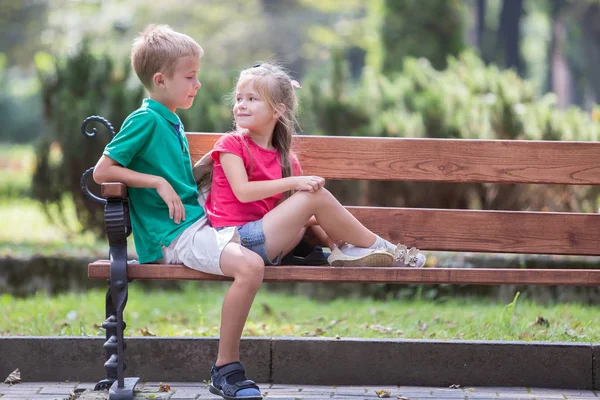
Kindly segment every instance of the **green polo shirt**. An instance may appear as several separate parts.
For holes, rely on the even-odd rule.
[[[197,185],[193,177],[189,147],[182,124],[178,116],[160,103],[151,99],[144,99],[141,107],[129,115],[124,122],[120,131],[106,147],[104,154],[126,168],[139,172],[163,177],[168,181],[179,196],[185,208],[185,220],[178,225],[169,216],[168,207],[154,188],[128,188],[131,220],[135,245],[140,263],[148,263],[162,258],[162,246],[167,246],[188,227],[204,215],[204,209],[199,205]]]

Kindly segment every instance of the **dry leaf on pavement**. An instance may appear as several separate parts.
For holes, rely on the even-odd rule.
[[[389,398],[391,397],[391,393],[389,391],[385,390],[378,390],[380,391],[375,391],[375,392],[379,398]]]
[[[21,381],[21,376],[20,371],[18,368],[15,370],[10,374],[8,376],[4,381],[4,383],[10,384],[12,385],[13,384],[20,383]]]
[[[159,385],[158,391],[161,392],[169,392],[171,389],[172,388],[168,385],[166,385],[161,382]]]

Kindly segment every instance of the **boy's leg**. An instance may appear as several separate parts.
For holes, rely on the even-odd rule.
[[[245,323],[254,298],[262,282],[264,273],[264,262],[260,256],[236,243],[231,242],[225,246],[221,254],[220,265],[224,275],[234,278],[232,285],[228,290],[223,301],[218,355],[216,365],[219,366],[240,360],[239,355],[240,340]]]
[[[375,243],[377,236],[365,227],[337,201],[331,193],[324,188],[314,192],[301,191],[296,193],[268,213],[263,218],[263,229],[265,236],[265,244],[267,248],[269,258],[273,259],[288,247],[297,237],[298,233],[310,218],[314,215],[321,227],[333,241],[343,240],[359,247],[368,248]]]

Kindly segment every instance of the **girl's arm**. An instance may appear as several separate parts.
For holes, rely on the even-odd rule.
[[[313,192],[322,188],[325,182],[323,178],[315,176],[293,176],[275,180],[257,181],[249,181],[247,173],[242,159],[237,155],[230,153],[219,153],[219,159],[225,174],[234,194],[239,201],[243,203],[251,202],[261,200],[291,190],[308,191]]]

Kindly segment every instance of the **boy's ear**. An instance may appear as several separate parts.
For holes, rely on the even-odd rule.
[[[159,87],[160,88],[164,87],[165,82],[164,81],[164,74],[160,72],[153,74],[152,83],[153,83],[155,87]]]

